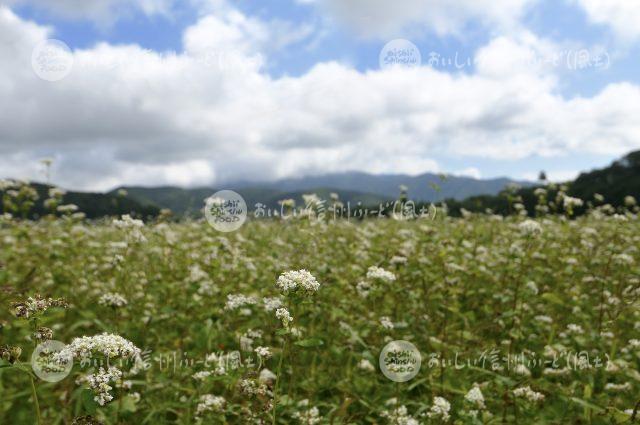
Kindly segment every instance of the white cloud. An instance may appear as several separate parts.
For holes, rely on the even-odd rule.
[[[479,169],[474,167],[468,167],[468,168],[461,170],[458,171],[453,173],[454,175],[461,176],[470,177],[476,179],[481,179],[482,175]]]
[[[300,77],[273,78],[262,72],[256,58],[264,58],[265,40],[271,40],[272,26],[237,15],[233,20],[227,15],[205,16],[184,34],[186,53],[164,55],[135,46],[113,46],[105,43],[76,52],[73,73],[57,84],[40,80],[31,69],[31,50],[49,34],[46,29],[21,20],[5,8],[0,8],[0,99],[0,170],[13,176],[34,173],[38,158],[55,156],[54,181],[70,188],[107,189],[122,183],[198,185],[233,179],[272,178],[358,169],[373,172],[409,172],[440,171],[435,158],[441,155],[515,160],[537,155],[606,153],[619,155],[640,146],[640,124],[635,116],[640,108],[640,87],[623,83],[609,85],[596,96],[565,99],[557,93],[557,80],[549,69],[519,65],[527,51],[545,52],[550,44],[524,32],[510,38],[497,37],[477,53],[483,59],[474,75],[454,75],[427,67],[362,72],[338,63],[320,63]],[[208,61],[205,52],[222,48],[236,52],[238,61]]]
[[[602,24],[610,26],[617,34],[626,39],[632,39],[640,36],[640,27],[638,24],[640,21],[640,3],[636,0],[571,0],[583,8],[592,22],[598,24]]]
[[[345,24],[364,36],[388,38],[408,31],[433,32],[440,34],[460,34],[469,21],[476,21],[488,28],[496,29],[510,29],[518,26],[518,21],[529,6],[538,0],[397,0],[393,1],[383,0],[314,0],[299,0],[299,2],[316,4]]]

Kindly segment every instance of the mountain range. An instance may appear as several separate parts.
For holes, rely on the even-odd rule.
[[[368,205],[375,205],[399,198],[401,185],[406,186],[409,198],[415,201],[433,202],[448,199],[462,200],[468,197],[482,194],[496,195],[510,183],[525,187],[532,185],[532,182],[515,181],[505,178],[483,180],[466,177],[447,175],[439,175],[430,173],[414,176],[400,174],[390,175],[377,175],[359,172],[343,173],[284,179],[271,182],[258,183],[246,181],[233,182],[218,188],[204,187],[189,189],[174,187],[156,187],[122,186],[108,193],[113,195],[124,189],[130,198],[141,203],[171,209],[176,215],[199,215],[204,199],[221,189],[234,190],[242,195],[251,210],[258,202],[270,208],[277,208],[278,202],[283,199],[294,199],[298,204],[302,204],[302,194],[315,193],[323,199],[329,199],[331,193],[337,193],[341,201],[345,203]]]
[[[520,197],[529,212],[533,211],[537,199],[533,191],[538,185],[531,182],[516,181],[505,178],[485,180],[450,175],[424,174],[418,176],[402,175],[376,175],[358,172],[350,172],[318,176],[284,179],[272,182],[256,182],[240,181],[217,187],[184,188],[168,186],[152,187],[124,186],[105,193],[94,193],[68,191],[64,197],[64,204],[74,204],[89,218],[120,215],[129,213],[142,218],[157,216],[163,208],[170,209],[176,217],[189,216],[199,216],[205,199],[221,189],[230,189],[239,192],[245,199],[249,209],[253,209],[258,202],[270,208],[278,208],[278,200],[293,199],[301,206],[303,194],[314,193],[323,199],[329,199],[332,193],[337,193],[341,201],[353,205],[375,206],[398,198],[401,185],[406,186],[409,199],[419,202],[431,202],[446,201],[454,215],[458,215],[462,209],[481,212],[488,209],[501,214],[509,214],[511,206],[503,192],[507,186],[514,184],[522,188],[514,193]],[[640,151],[632,152],[608,166],[582,173],[575,181],[566,182],[567,194],[588,201],[593,200],[596,193],[603,196],[604,201],[616,207],[624,205],[627,194],[640,200]],[[48,214],[43,204],[50,186],[31,182],[40,197],[28,215],[32,219]],[[3,211],[3,196],[0,196],[0,211]]]

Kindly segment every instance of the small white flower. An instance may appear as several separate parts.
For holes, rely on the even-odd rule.
[[[293,319],[289,312],[286,308],[278,308],[276,311],[276,318],[282,321],[283,326],[288,327],[289,325],[293,320]]]
[[[384,282],[389,283],[395,281],[397,277],[393,273],[383,269],[383,268],[375,266],[371,266],[368,270],[366,275],[368,279],[377,279]]]
[[[544,400],[545,396],[541,393],[533,391],[529,386],[525,387],[521,387],[514,390],[513,389],[513,393],[516,397],[523,398],[531,402],[539,402]]]
[[[565,195],[563,198],[563,204],[565,208],[577,207],[581,207],[584,203],[583,200],[578,198],[572,197]]]
[[[394,324],[388,316],[384,316],[380,318],[380,322],[383,328],[390,330],[394,329]]]
[[[81,359],[91,357],[92,354],[101,354],[111,359],[116,357],[127,358],[138,358],[142,352],[133,343],[118,335],[110,334],[105,333],[89,337],[85,336],[73,339],[72,342],[55,355],[62,359],[67,358],[70,356]]]
[[[248,305],[253,305],[257,303],[257,300],[253,297],[247,296],[240,294],[228,294],[225,306],[225,310],[235,310]]]
[[[533,220],[526,220],[522,222],[521,222],[518,226],[522,233],[528,235],[537,235],[541,234],[543,230],[541,225],[537,222]]]
[[[375,368],[371,362],[367,359],[361,359],[359,363],[358,364],[358,368],[362,370],[367,372],[371,372],[375,371]]]
[[[320,287],[320,285],[315,278],[309,271],[302,269],[304,270],[292,271],[287,271],[279,276],[276,285],[285,295],[291,293],[301,290],[308,294],[316,293]]]
[[[466,400],[480,409],[484,409],[485,406],[484,397],[480,388],[476,385],[471,388],[465,396],[465,400]]]
[[[101,305],[115,308],[122,307],[127,305],[127,301],[121,294],[117,293],[105,293],[99,298],[98,303]]]
[[[212,394],[205,394],[200,397],[199,402],[196,409],[196,415],[200,416],[207,412],[221,412],[224,408],[226,401],[223,397],[211,395]]]
[[[433,404],[427,414],[428,418],[439,419],[445,422],[449,420],[450,416],[449,414],[451,407],[450,403],[442,397],[434,397]]]
[[[567,332],[569,332],[571,334],[583,334],[584,332],[583,328],[579,325],[575,324],[568,324],[567,327]]]
[[[293,413],[293,418],[298,420],[302,424],[308,425],[312,425],[319,424],[321,421],[319,410],[317,407],[312,407],[312,408],[298,412]]]
[[[267,347],[260,346],[254,349],[255,353],[262,358],[270,358],[272,355],[271,350]]]
[[[122,377],[122,372],[117,368],[112,366],[107,369],[100,367],[96,373],[87,375],[84,380],[95,393],[94,399],[99,405],[103,406],[113,399],[113,397],[110,393],[113,387],[109,383],[115,382]]]
[[[210,376],[211,376],[211,372],[209,371],[200,371],[195,373],[191,376],[196,380],[203,381]]]

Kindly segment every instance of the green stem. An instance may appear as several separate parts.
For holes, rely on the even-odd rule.
[[[281,378],[282,369],[285,352],[286,346],[286,335],[283,340],[281,356],[279,361],[278,372],[277,370],[276,380],[274,388],[274,394],[273,415],[272,424],[276,425],[277,415],[278,389]]]
[[[33,397],[36,414],[37,420],[37,424],[40,425],[42,424],[40,411],[40,407],[36,390],[35,383],[33,377],[30,373],[30,380],[32,393],[32,397]]]

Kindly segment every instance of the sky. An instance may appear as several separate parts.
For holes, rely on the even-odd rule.
[[[416,174],[434,172],[489,178],[499,176],[535,180],[542,169],[553,181],[569,180],[582,171],[604,166],[640,146],[640,1],[623,0],[235,0],[0,0],[0,177],[45,181],[44,157],[54,159],[49,171],[51,182],[68,189],[105,191],[121,185],[221,186],[230,181],[265,180],[348,171]]]

